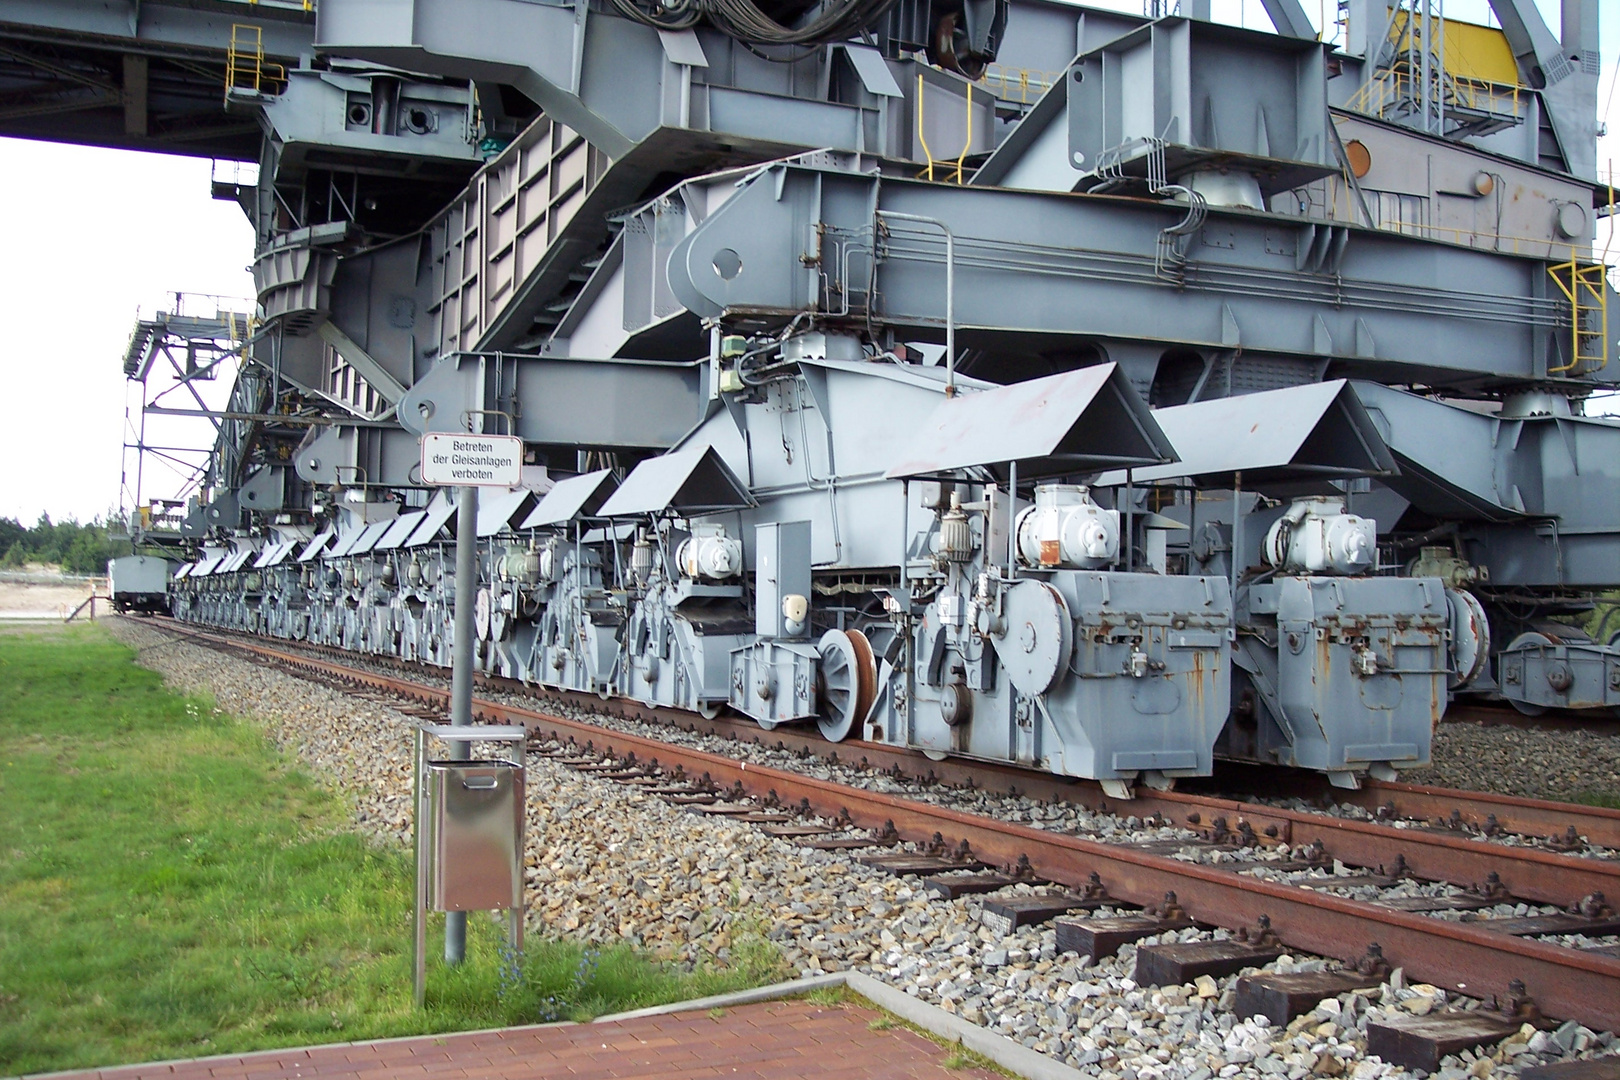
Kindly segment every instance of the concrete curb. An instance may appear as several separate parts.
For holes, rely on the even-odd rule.
[[[917,999],[869,976],[851,971],[846,974],[846,985],[853,992],[901,1018],[938,1036],[958,1042],[965,1048],[982,1055],[1011,1072],[1028,1080],[1082,1080],[1084,1073],[1028,1048],[1012,1040]]]
[[[756,1003],[801,995],[817,990],[842,986],[847,983],[844,972],[825,975],[808,977],[736,992],[677,1002],[594,1018],[590,1023],[607,1023],[682,1012],[697,1011]]]

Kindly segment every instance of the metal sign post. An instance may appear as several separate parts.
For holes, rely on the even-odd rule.
[[[475,485],[458,488],[455,589],[453,617],[454,652],[452,658],[452,685],[450,699],[450,721],[453,726],[470,726],[474,655],[474,596],[478,586],[477,545],[476,533],[478,489]],[[445,961],[452,965],[459,965],[465,957],[466,914],[452,911],[446,916],[444,950]],[[467,759],[470,749],[466,742],[459,740],[451,743],[451,758]],[[424,462],[429,455],[424,440]]]
[[[420,1009],[425,1000],[426,920],[428,911],[445,911],[447,920],[459,918],[464,931],[467,910],[505,909],[508,914],[508,943],[514,955],[522,948],[524,822],[526,775],[522,751],[528,732],[521,725],[423,725],[416,727],[413,740],[414,834],[416,877],[413,916],[413,1001]],[[509,760],[471,760],[471,743],[509,744]],[[427,735],[451,744],[450,760],[431,761],[425,756]]]
[[[421,437],[421,476],[426,484],[457,485],[456,557],[450,721],[453,728],[465,728],[473,722],[471,705],[474,661],[474,603],[478,585],[477,528],[479,486],[514,487],[520,483],[523,449],[521,438],[468,432],[427,432]],[[465,910],[446,909],[444,956],[447,964],[459,965],[465,958],[466,920]],[[423,905],[418,902],[417,1002],[421,1003],[422,987],[421,925]],[[466,761],[470,756],[469,739],[451,738],[451,760]],[[417,832],[421,834],[421,779],[418,775]],[[419,892],[423,873],[422,852],[418,850]],[[521,896],[513,906],[521,920]],[[421,761],[420,734],[417,757]]]

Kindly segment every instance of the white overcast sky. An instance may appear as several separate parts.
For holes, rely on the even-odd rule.
[[[252,231],[237,205],[210,199],[210,161],[0,139],[0,388],[0,514],[31,524],[41,512],[88,520],[118,506],[126,388],[120,364],[136,315],[171,309],[168,295],[176,291],[244,298],[251,296]],[[1605,2],[1598,112],[1616,133],[1599,142],[1599,171],[1620,155],[1620,112],[1614,111],[1616,58],[1620,51],[1620,10]],[[1255,27],[1269,26],[1257,0],[1214,0],[1215,19]],[[1444,9],[1450,17],[1487,21],[1486,0],[1451,0]],[[147,496],[168,494],[163,465],[148,465]],[[1557,0],[1537,0],[1556,35],[1559,22]],[[1313,20],[1337,5],[1303,0]],[[1104,0],[1100,5],[1139,12],[1141,2]],[[207,430],[192,423],[192,439],[207,445]],[[1600,225],[1600,249],[1607,231]]]
[[[41,512],[88,520],[118,506],[125,391],[121,362],[137,314],[170,308],[165,293],[183,291],[251,298],[252,229],[236,204],[211,201],[209,160],[0,139],[0,251],[0,472],[0,514],[32,524]]]

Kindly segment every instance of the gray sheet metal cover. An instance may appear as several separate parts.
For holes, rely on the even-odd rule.
[[[373,547],[374,551],[392,550],[401,546],[413,533],[425,515],[423,510],[404,512],[397,516]]]
[[[1112,362],[974,393],[964,393],[942,402],[886,476],[890,478],[935,475],[957,469],[1015,461],[1035,464],[1031,472],[1080,472],[1118,465],[1154,464],[1174,459],[1170,443],[1157,428],[1151,413]]]
[[[485,491],[480,495],[476,525],[476,536],[483,538],[495,535],[505,529],[508,523],[533,494],[526,489],[511,491]]]
[[[571,520],[580,513],[594,514],[611,491],[611,470],[601,469],[559,481],[541,500],[519,527],[526,529],[561,524]]]
[[[420,523],[404,544],[408,547],[417,547],[431,542],[442,528],[456,512],[455,503],[443,492],[438,492],[425,510]]]
[[[1137,471],[1135,480],[1144,481],[1183,476],[1196,477],[1224,476],[1242,470],[1247,481],[1256,482],[1266,478],[1353,476],[1397,473],[1397,464],[1347,380],[1340,379],[1157,409],[1154,416],[1178,450],[1177,464]],[[1099,487],[1124,483],[1121,471],[1098,479]]]
[[[310,561],[320,553],[335,535],[335,527],[329,526],[312,538],[299,554],[296,560],[301,563]]]
[[[604,516],[628,516],[660,512],[667,508],[686,513],[699,513],[753,506],[754,500],[715,451],[708,444],[698,444],[673,451],[639,463],[599,512]]]

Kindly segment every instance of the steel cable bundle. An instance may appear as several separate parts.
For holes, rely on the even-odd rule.
[[[764,12],[751,0],[677,0],[659,5],[655,11],[644,10],[633,0],[612,0],[614,7],[626,17],[661,30],[687,30],[705,19],[716,28],[747,45],[819,45],[848,40],[858,35],[886,14],[897,0],[841,0],[824,6],[818,15],[802,27],[794,28],[783,25]]]

